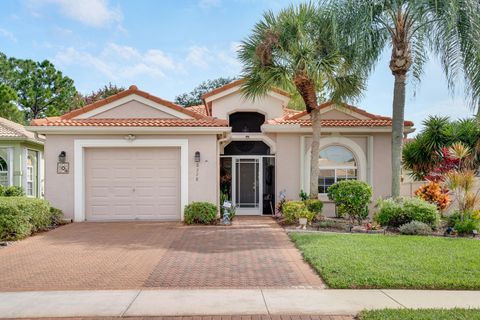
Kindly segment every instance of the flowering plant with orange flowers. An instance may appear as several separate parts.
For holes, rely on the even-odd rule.
[[[415,195],[420,198],[430,203],[435,204],[440,211],[442,211],[447,208],[451,201],[450,197],[448,193],[448,189],[439,184],[438,182],[431,181],[421,186],[415,191]]]

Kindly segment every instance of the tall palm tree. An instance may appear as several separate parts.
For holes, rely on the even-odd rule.
[[[389,67],[394,77],[392,140],[392,197],[398,197],[400,193],[400,181],[404,126],[405,90],[408,76],[413,77],[414,81],[419,81],[423,71],[423,67],[431,52],[439,57],[449,88],[452,94],[459,76],[464,76],[466,96],[470,97],[472,108],[479,107],[480,86],[480,2],[476,0],[330,0],[330,6],[337,11],[339,27],[364,48],[369,61],[377,59],[386,47],[391,49],[391,56]]]
[[[310,4],[301,4],[297,6],[291,6],[275,14],[270,11],[264,13],[262,20],[256,24],[250,36],[242,42],[239,52],[239,57],[243,64],[242,76],[245,80],[243,87],[244,94],[248,97],[254,99],[264,95],[273,87],[278,87],[300,95],[311,118],[312,126],[311,162],[310,173],[310,197],[314,198],[318,197],[318,164],[320,133],[321,126],[320,119],[320,103],[328,101],[340,103],[348,99],[358,98],[364,88],[365,78],[358,68],[357,62],[354,58],[356,49],[353,43],[344,43],[335,30],[337,29],[336,21],[327,8]]]

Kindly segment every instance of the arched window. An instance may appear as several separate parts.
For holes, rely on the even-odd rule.
[[[321,150],[319,154],[319,175],[318,179],[319,185],[319,193],[323,194],[327,193],[327,188],[338,181],[347,180],[357,180],[357,163],[354,154],[348,149],[342,146],[336,145],[332,145]]]
[[[0,185],[7,186],[9,185],[9,181],[8,175],[9,177],[8,169],[8,165],[6,160],[1,156],[0,157]]]

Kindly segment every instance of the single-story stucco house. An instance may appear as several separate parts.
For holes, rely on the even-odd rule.
[[[185,108],[142,91],[135,86],[108,98],[58,117],[34,120],[28,129],[46,136],[45,151],[46,197],[54,206],[62,209],[67,217],[79,221],[132,220],[183,220],[184,206],[193,201],[206,201],[219,204],[222,192],[237,206],[237,215],[269,215],[273,212],[281,192],[289,199],[298,199],[299,192],[309,185],[309,172],[311,124],[307,113],[288,109],[289,95],[281,90],[272,90],[262,98],[251,101],[242,96],[240,79],[204,95],[202,105]],[[323,105],[322,110],[322,132],[319,183],[320,198],[326,202],[323,213],[333,216],[335,208],[325,195],[328,186],[342,179],[358,179],[366,181],[374,187],[374,197],[389,196],[391,175],[390,162],[391,118],[375,115],[352,106]],[[405,121],[406,133],[411,132],[413,123]]]
[[[17,186],[22,188],[27,196],[32,197],[43,197],[43,184],[44,178],[43,167],[44,169],[43,161],[44,139],[25,129],[23,125],[11,121],[4,118],[0,118],[0,185],[7,187],[10,186]]]

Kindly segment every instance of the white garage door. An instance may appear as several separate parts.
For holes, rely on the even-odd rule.
[[[180,148],[87,148],[85,157],[86,219],[91,221],[122,220],[180,220]]]

